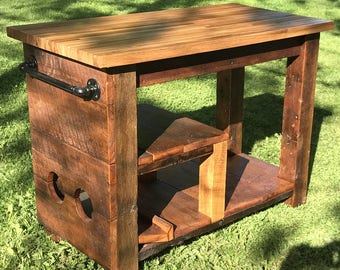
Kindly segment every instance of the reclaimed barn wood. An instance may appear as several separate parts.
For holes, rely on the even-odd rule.
[[[12,27],[7,30],[9,35],[31,45],[89,65],[101,68],[134,64],[182,56],[214,51],[306,35],[332,29],[333,23],[329,21],[261,9],[235,4],[226,4],[213,6],[161,11],[83,19],[73,21],[57,22]]]
[[[240,68],[236,69],[231,69],[223,71],[217,73],[217,82],[216,93],[217,97],[216,110],[216,125],[219,129],[224,130],[228,135],[229,140],[228,145],[228,151],[234,154],[238,154],[242,153],[242,132],[243,110],[244,81],[244,68]]]
[[[306,199],[308,183],[308,165],[309,161],[311,137],[314,106],[314,96],[316,77],[319,40],[319,34],[309,35],[301,49],[301,55],[288,58],[287,65],[287,70],[285,94],[283,114],[282,135],[282,144],[280,162],[280,170],[279,177],[289,180],[295,184],[295,191],[289,202],[291,205],[296,206],[305,203]]]
[[[214,6],[169,10],[8,27],[7,35],[24,42],[24,60],[36,59],[36,65],[26,63],[28,99],[32,146],[32,158],[38,219],[55,240],[65,239],[107,269],[138,269],[138,261],[158,253],[167,247],[179,244],[185,240],[211,231],[282,201],[294,206],[304,203],[307,196],[309,152],[311,137],[319,39],[320,32],[333,29],[334,25],[332,21],[255,8],[237,4],[225,4]],[[286,81],[282,125],[282,145],[279,167],[242,153],[242,131],[245,66],[255,64],[287,57]],[[136,89],[140,87],[209,73],[217,73],[216,98],[216,128],[150,105],[137,104]],[[75,87],[86,85],[90,78],[99,84],[100,94],[99,100],[84,100],[53,83],[53,79]],[[48,80],[43,82],[31,75],[35,71]]]

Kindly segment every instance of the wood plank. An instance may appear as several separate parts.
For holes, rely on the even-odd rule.
[[[160,251],[165,248],[182,242],[195,236],[208,232],[263,209],[288,198],[292,195],[294,184],[277,177],[279,169],[278,167],[244,154],[229,156],[228,163],[227,190],[225,199],[226,205],[223,220],[210,224],[190,221],[194,216],[187,210],[197,211],[198,197],[198,182],[197,184],[199,161],[193,161],[173,167],[167,168],[158,173],[158,181],[141,185],[139,200],[143,200],[140,208],[148,210],[152,214],[159,214],[166,219],[173,217],[171,221],[175,226],[181,226],[183,222],[189,221],[193,223],[190,230],[185,230],[181,233],[178,227],[176,227],[174,240],[167,243],[161,243],[147,244],[142,247],[140,251],[140,259],[144,259]]]
[[[299,55],[303,41],[299,36],[298,38],[287,39],[276,41],[267,42],[249,46],[245,46],[240,48],[234,48],[200,54],[185,56],[138,64],[137,66],[138,80],[138,86],[145,86],[163,82],[195,76],[224,71],[224,70],[241,68],[247,65],[251,65],[273,60]]]
[[[107,83],[108,79],[108,74],[102,70],[97,68],[84,65],[66,58],[40,49],[36,47],[24,44],[24,53],[25,59],[29,59],[30,56],[34,56],[37,62],[38,67],[38,71],[51,77],[62,81],[67,83],[71,85],[82,87],[86,86],[87,80],[92,78],[96,80],[100,88],[100,99],[94,102],[95,103],[103,105],[108,104],[106,103],[112,104],[112,100],[108,101],[108,92],[110,88]],[[57,89],[61,92],[64,90]]]
[[[111,253],[116,252],[115,256],[111,256],[111,269],[138,269],[138,236],[137,213],[137,118],[136,83],[136,74],[133,69],[120,74],[113,74],[111,77],[112,92],[110,92],[115,103],[108,107],[108,126],[110,142],[108,152],[114,154],[114,167],[111,167],[109,178],[115,182],[110,192],[110,198],[116,207],[117,215],[117,221],[114,229],[117,233],[114,237],[115,242],[113,242]]]
[[[280,170],[279,177],[286,180],[290,181],[295,184],[294,194],[288,203],[293,206],[297,206],[306,202],[308,179],[308,169],[314,106],[314,97],[316,78],[319,40],[319,35],[315,34],[307,37],[305,43],[302,47],[302,53],[297,57],[289,58],[287,63],[286,86],[285,90],[283,114],[282,135],[282,139],[280,163]]]
[[[228,143],[228,151],[229,151],[235,154],[239,154],[242,153],[242,133],[243,111],[244,80],[244,67],[242,68],[222,71],[217,74],[217,90],[216,94],[217,98],[216,107],[216,124],[217,128],[223,130],[227,133],[229,138]]]
[[[138,140],[138,147],[140,151],[140,154],[144,153],[146,149],[150,147],[150,146],[175,120],[181,117],[181,116],[166,110],[157,107],[152,105],[146,104],[138,104],[137,108],[138,120],[137,118]]]
[[[18,39],[24,42],[84,63],[101,68],[134,64],[181,56],[206,52],[282,39],[305,35],[333,29],[334,24],[330,21],[255,8],[234,4],[226,4],[209,7],[204,7],[114,16],[108,16],[104,18],[99,18],[76,20],[68,24],[64,22],[58,23],[37,24],[30,26],[15,26],[7,28],[7,34],[11,37]],[[143,26],[139,22],[143,20]]]
[[[195,19],[194,21],[187,24],[183,21],[174,24],[173,21],[166,25],[157,23],[153,26],[135,25],[129,28],[130,33],[127,35],[120,29],[98,29],[90,34],[86,32],[66,34],[68,35],[63,34],[59,37],[54,37],[49,40],[52,42],[61,43],[58,45],[72,49],[76,49],[80,50],[85,49],[90,53],[104,53],[112,51],[107,45],[110,43],[116,47],[117,51],[134,51],[135,47],[127,48],[123,48],[129,41],[131,44],[140,43],[141,49],[147,48],[149,49],[158,47],[191,42],[195,42],[198,38],[202,39],[203,34],[206,39],[218,37],[223,34],[232,34],[239,32],[246,34],[268,30],[271,27],[263,22],[270,21],[283,27],[287,25],[294,25],[301,20],[305,21],[307,19],[297,17],[291,14],[278,13],[274,13],[270,11],[262,10],[258,17],[255,12],[240,15],[230,14],[233,20],[226,20],[221,16],[215,16],[210,18],[210,20],[204,19],[199,20]],[[156,33],[164,29],[165,26],[168,34],[167,36],[159,34],[161,38],[158,43],[154,43]],[[113,39],[114,36],[119,36],[119,39]],[[140,37],[143,37],[143,42],[140,41]]]
[[[162,135],[155,140],[146,150],[146,152],[152,155],[154,160],[162,159],[166,157],[171,158],[172,155],[189,152],[207,146],[226,140],[228,138],[224,132],[194,120],[185,117],[177,119],[164,131]]]
[[[210,224],[204,227],[202,227],[186,235],[181,236],[169,242],[161,243],[154,243],[146,244],[141,247],[139,251],[139,260],[144,260],[162,251],[167,248],[182,244],[189,240],[194,238],[208,233],[224,227],[225,226],[257,212],[258,212],[278,203],[288,198],[292,193],[291,191],[287,191],[272,198],[270,198],[266,201],[248,208],[243,209],[239,212],[227,216],[219,222]]]
[[[76,190],[80,188],[86,191],[89,195],[93,205],[94,211],[109,219],[113,219],[117,217],[116,207],[110,199],[110,186],[114,185],[114,179],[109,179],[109,165],[66,144],[61,143],[54,138],[40,133],[31,127],[32,151],[33,172],[47,183],[49,174],[52,172],[58,175],[62,193],[71,197],[74,196]]]
[[[152,155],[144,154],[138,158],[138,171],[139,175],[143,175],[146,173],[152,172],[161,169],[181,163],[189,161],[195,158],[203,157],[208,155],[212,153],[213,151],[213,146],[211,145],[205,147],[188,152],[184,153],[175,154],[171,156],[171,158],[167,157],[161,158],[163,159],[153,160],[153,159]]]
[[[293,189],[294,185],[291,182],[278,178],[279,168],[276,166],[244,154],[235,155],[228,158],[226,204],[226,214],[231,214],[236,212],[240,209],[247,208],[253,203],[255,204],[260,203],[269,198]],[[174,167],[164,169],[158,172],[158,179],[178,190],[193,198],[198,198],[198,190],[199,160],[194,160],[185,164],[181,164]]]
[[[108,154],[107,144],[108,138],[108,128],[106,119],[107,115],[107,107],[102,103],[106,103],[105,91],[103,91],[104,95],[100,102],[93,102],[85,101],[60,89],[33,78],[27,75],[26,79],[28,94],[28,99],[31,127],[47,135],[55,138],[96,158],[106,162],[110,162]],[[106,85],[106,75],[98,71],[66,60],[34,48],[25,45],[25,58],[33,53],[38,61],[39,71],[60,79],[64,76],[66,81],[72,84],[85,83],[82,75],[95,76],[100,82],[104,90]]]
[[[175,114],[147,104],[140,104],[138,107],[138,146],[139,150],[138,167],[138,172],[140,175],[172,165],[190,160],[194,158],[205,156],[213,152],[213,144],[222,140],[226,140],[226,134],[222,131],[191,119],[185,118]]]
[[[210,217],[212,222],[215,222],[224,217],[225,203],[226,183],[227,153],[227,149],[228,141],[224,141],[213,145],[213,153],[209,156],[201,159],[201,162],[199,170],[199,205],[198,207],[200,212]]]
[[[41,131],[47,135],[55,138],[92,156],[105,162],[109,161],[107,146],[108,134],[108,129],[106,121],[106,108],[98,104],[86,102],[79,98],[59,90],[54,87],[40,81],[27,76],[28,99],[30,118],[30,123],[31,127]]]
[[[110,268],[112,254],[112,250],[110,249],[111,241],[115,241],[116,229],[116,220],[111,221],[97,213],[93,213],[91,220],[84,220],[77,212],[77,207],[75,198],[66,194],[62,203],[56,203],[49,195],[49,190],[48,183],[35,174],[34,176],[37,213],[39,222],[42,223],[47,230],[67,241],[73,245],[82,252],[84,252],[88,257],[93,259],[108,269]]]
[[[161,181],[156,181],[152,182],[140,182],[139,186],[138,207],[143,215],[151,217],[155,215],[159,216],[175,225],[175,238],[188,233],[194,229],[210,224],[210,218],[205,215],[198,212],[198,202],[197,198],[193,198]]]

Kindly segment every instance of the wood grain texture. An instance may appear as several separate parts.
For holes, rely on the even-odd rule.
[[[114,143],[109,145],[109,153],[115,153],[114,166],[110,172],[109,178],[116,183],[112,187],[110,199],[116,205],[117,217],[116,227],[111,229],[117,233],[113,238],[117,240],[112,247],[111,252],[115,254],[111,259],[111,269],[138,269],[138,236],[137,213],[137,119],[136,74],[133,70],[118,74],[113,74],[111,78],[112,92],[114,103],[108,107],[108,113],[109,137],[114,139]]]
[[[156,215],[175,225],[174,237],[176,238],[198,228],[205,226],[211,223],[211,219],[207,216],[199,212],[198,211],[198,197],[194,198],[167,184],[162,181],[157,181],[153,182],[143,182],[139,183],[138,207],[143,215],[148,217]],[[182,177],[179,174],[178,177]]]
[[[94,213],[91,220],[84,220],[77,212],[76,198],[65,193],[65,197],[62,203],[58,203],[51,199],[48,182],[34,174],[37,213],[39,222],[45,226],[47,230],[69,242],[81,251],[87,254],[90,258],[94,259],[106,268],[110,269],[112,255],[110,250],[111,242],[117,241],[114,238],[116,234],[116,220],[111,221],[108,219],[98,214]]]
[[[242,68],[226,70],[217,73],[216,102],[216,127],[226,132],[229,138],[228,143],[228,149],[231,153],[238,154],[242,153],[242,132],[243,110],[244,82],[244,78],[245,72],[243,66]]]
[[[334,24],[330,21],[255,8],[236,4],[225,4],[213,6],[151,12],[113,16],[76,20],[72,22],[60,22],[8,27],[7,34],[26,43],[87,64],[101,68],[133,64],[223,49],[288,38],[315,33],[332,29]]]
[[[31,134],[33,150],[32,149],[33,170],[35,174],[46,181],[50,172],[58,174],[61,192],[71,197],[75,195],[75,191],[80,188],[86,191],[89,195],[93,204],[94,212],[99,214],[108,219],[111,220],[117,217],[116,207],[110,199],[110,186],[115,185],[114,181],[109,182],[109,165],[65,144],[58,143],[56,139],[44,135],[31,128]]]
[[[200,212],[203,213],[211,218],[211,222],[215,222],[220,219],[224,218],[225,204],[226,183],[227,154],[227,149],[228,141],[224,141],[213,145],[213,153],[207,157],[201,159],[201,162],[199,170],[199,205],[198,207]]]
[[[166,243],[156,243],[146,244],[140,249],[139,258],[144,259],[159,252],[167,247],[182,243],[186,240],[198,235],[203,234],[235,221],[291,197],[294,184],[290,182],[277,177],[279,168],[275,166],[244,154],[231,156],[228,161],[227,178],[227,191],[225,197],[226,206],[223,220],[214,223],[210,223],[210,218],[198,212],[198,170],[200,162],[195,160],[173,167],[166,168],[158,173],[159,181],[152,183],[141,183],[139,188],[141,193],[146,196],[139,196],[139,208],[152,213],[158,213],[163,218],[170,221],[175,225],[175,239]]]
[[[139,244],[142,244],[154,242],[166,242],[170,241],[174,239],[174,225],[160,217],[156,215],[155,214],[152,218],[151,226],[150,226],[144,231],[140,233],[139,234]]]
[[[213,149],[213,144],[227,140],[227,134],[223,131],[191,119],[183,117],[178,115],[147,104],[140,104],[138,107],[138,147],[139,151],[138,164],[138,172],[140,175],[179,163],[184,162],[199,157],[206,156],[212,153]]]
[[[102,92],[102,96],[98,102],[89,102],[32,77],[26,76],[30,122],[31,127],[39,130],[49,136],[56,138],[62,142],[72,146],[100,160],[111,163],[108,153],[107,146],[108,136],[106,96],[107,74],[101,71],[79,64],[32,47],[25,45],[24,50],[25,58],[34,55],[38,63],[38,71],[64,81],[72,85],[80,85],[84,86],[89,78],[95,78],[101,86]]]
[[[300,47],[303,42],[303,38],[297,36],[296,38],[286,39],[267,42],[251,45],[204,53],[197,54],[178,57],[143,63],[139,64],[136,66],[138,77],[138,86],[145,86],[168,81],[217,72],[220,72],[229,69],[234,69],[241,68],[247,65],[251,65],[287,57],[299,55],[300,53]]]
[[[191,119],[185,117],[177,119],[164,131],[162,135],[155,140],[146,150],[146,152],[152,155],[154,160],[160,159],[175,154],[184,153],[188,152],[211,145],[218,142],[227,140],[227,136],[224,132],[207,125]]]
[[[308,180],[308,168],[314,107],[314,96],[316,80],[318,51],[319,43],[319,34],[306,36],[306,40],[302,48],[302,53],[297,57],[288,58],[287,66],[286,85],[284,99],[282,131],[282,139],[279,176],[283,179],[291,181],[295,186],[294,193],[289,202],[293,207],[305,203],[307,194]]]

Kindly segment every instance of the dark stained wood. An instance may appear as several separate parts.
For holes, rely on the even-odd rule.
[[[167,243],[155,243],[147,244],[142,246],[139,252],[139,260],[144,260],[154,255],[159,253],[165,249],[173,246],[182,244],[186,241],[195,237],[214,231],[239,220],[250,215],[265,209],[271,206],[281,202],[290,197],[293,191],[288,191],[286,192],[259,204],[243,210],[234,214],[229,215],[219,222],[213,223],[195,230],[194,230],[187,234],[176,238],[172,241]]]
[[[242,68],[234,69],[222,71],[217,73],[216,108],[216,127],[226,132],[229,138],[228,145],[228,149],[231,153],[238,154],[242,153],[242,132],[243,110],[244,81],[244,67]]]
[[[123,74],[110,75],[103,72],[36,49],[25,45],[25,54],[27,58],[33,52],[37,58],[40,72],[62,79],[71,84],[77,85],[83,80],[95,77],[102,87],[102,96],[98,102],[86,101],[40,81],[27,76],[27,82],[33,154],[33,166],[36,177],[45,182],[47,188],[37,194],[37,200],[50,200],[49,205],[38,207],[38,214],[40,222],[56,237],[60,237],[67,240],[95,260],[108,269],[138,269],[138,263],[137,192],[137,163],[136,108],[136,79],[135,72],[131,71]],[[93,210],[88,217],[84,210],[79,195],[82,189],[89,195]],[[77,238],[84,234],[91,234],[90,230],[97,230],[106,235],[104,242],[100,236],[87,237],[82,241]],[[59,191],[63,195],[64,199],[59,198],[50,175],[57,174]],[[70,214],[75,215],[85,223],[94,224],[85,227],[68,219]],[[51,211],[56,211],[54,218],[48,216]],[[91,245],[92,238],[99,242]],[[106,222],[96,221],[98,216]],[[57,71],[53,71],[52,67],[57,67]],[[100,242],[101,248],[96,249]],[[82,75],[89,76],[85,79]],[[81,235],[76,237],[71,234]],[[106,91],[109,86],[110,92]],[[77,232],[82,229],[82,233]]]
[[[143,154],[148,147],[160,136],[161,136],[164,131],[177,119],[182,116],[176,114],[154,106],[147,104],[138,104],[137,108],[138,118],[137,122],[138,132],[138,141],[139,155]]]
[[[189,152],[176,154],[153,161],[152,155],[150,155],[146,153],[138,157],[138,171],[139,175],[143,175],[150,172],[180,163],[181,163],[200,157],[204,157],[211,154],[213,151],[213,145],[212,145],[201,148],[193,150]]]
[[[108,139],[107,115],[106,113],[107,109],[105,105],[106,99],[105,97],[107,74],[67,60],[29,46],[24,46],[25,57],[27,58],[33,53],[38,63],[39,71],[43,73],[63,80],[73,85],[86,85],[87,78],[96,78],[101,86],[103,94],[99,102],[88,102],[77,97],[29,76],[26,77],[30,118],[31,127],[35,127],[43,132],[47,135],[54,137],[61,141],[104,161],[109,161],[106,143]]]
[[[308,167],[314,106],[314,97],[316,77],[319,39],[319,34],[315,35],[307,36],[300,55],[297,57],[288,58],[287,67],[286,85],[284,102],[282,132],[282,140],[279,177],[283,179],[288,180],[295,184],[294,193],[288,204],[295,206],[305,203],[306,199],[308,182]]]
[[[137,65],[138,81],[138,86],[145,86],[168,81],[223,71],[229,69],[235,69],[244,67],[246,65],[250,65],[297,55],[300,53],[300,47],[303,41],[299,36],[297,38],[274,41],[242,47],[199,54],[185,56],[150,62],[142,63]]]
[[[86,85],[88,79],[92,78],[96,80],[100,86],[101,96],[99,100],[92,103],[104,105],[107,103],[108,88],[107,85],[108,74],[102,70],[98,68],[77,62],[60,56],[47,51],[42,50],[36,47],[24,44],[24,51],[25,59],[29,59],[30,56],[34,56],[37,61],[38,67],[38,71],[49,76],[54,78],[65,82],[71,85],[83,87]],[[55,92],[62,94],[63,90],[57,89],[59,90]]]

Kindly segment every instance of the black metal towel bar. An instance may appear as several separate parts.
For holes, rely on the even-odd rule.
[[[30,56],[28,60],[20,64],[19,67],[20,70],[27,73],[32,77],[38,79],[63,90],[74,95],[82,98],[87,101],[92,100],[97,101],[100,97],[100,87],[95,79],[89,79],[86,86],[82,87],[74,86],[49,76],[38,71],[38,65],[36,60],[34,56]]]

